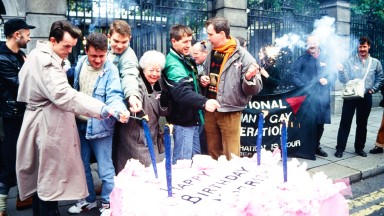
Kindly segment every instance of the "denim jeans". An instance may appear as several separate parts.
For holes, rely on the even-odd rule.
[[[200,130],[200,126],[199,125],[195,126],[190,126],[186,127],[184,126],[174,125],[173,135],[174,141],[173,162],[173,164],[176,164],[177,160],[184,159],[192,159],[193,155],[198,154],[200,154],[200,136],[199,138]]]
[[[109,203],[109,196],[113,189],[114,185],[114,180],[115,172],[112,160],[112,136],[89,140],[85,138],[85,135],[87,123],[83,122],[77,121],[81,145],[81,154],[86,176],[86,178],[89,195],[86,199],[87,202],[92,202],[96,201],[96,194],[94,189],[94,185],[90,165],[90,159],[92,150],[96,158],[98,165],[98,175],[102,182],[101,203]]]

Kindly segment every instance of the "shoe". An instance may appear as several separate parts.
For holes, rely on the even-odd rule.
[[[338,149],[334,155],[336,156],[334,157],[341,158],[343,157],[343,152],[339,150]]]
[[[6,216],[7,214],[6,215],[7,199],[8,195],[0,194],[0,216]]]
[[[367,154],[362,150],[357,150],[354,152],[360,156],[365,157],[367,157]]]
[[[110,204],[108,204],[102,203],[102,207],[99,209],[101,213],[101,215],[99,216],[110,216],[111,211],[110,208]]]
[[[315,154],[323,157],[327,157],[328,155],[324,150],[323,151],[321,147],[318,147],[315,152]]]
[[[20,197],[18,193],[16,203],[16,209],[19,210],[23,210],[29,208],[33,207],[32,206],[33,198],[32,196],[23,201],[20,200]]]
[[[80,200],[74,205],[68,209],[68,212],[72,214],[76,213],[80,213],[84,211],[87,211],[93,208],[96,208],[97,206],[97,202],[92,202],[90,203],[83,199],[81,200]]]
[[[374,148],[369,151],[371,154],[376,154],[383,153],[383,151],[384,153],[383,148],[375,146]]]

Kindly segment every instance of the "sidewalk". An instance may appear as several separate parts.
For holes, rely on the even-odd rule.
[[[328,153],[328,157],[325,158],[319,157],[314,161],[310,160],[300,159],[298,160],[302,162],[307,162],[309,172],[313,173],[321,171],[325,173],[328,177],[332,179],[349,178],[351,183],[359,181],[378,174],[384,173],[384,154],[373,155],[368,152],[374,147],[377,132],[380,126],[384,108],[378,107],[372,109],[368,123],[367,131],[367,140],[365,150],[368,156],[366,158],[359,156],[354,153],[354,139],[356,126],[354,119],[351,129],[351,131],[346,150],[343,154],[343,158],[338,158],[334,157],[338,128],[340,120],[340,115],[332,115],[332,124],[328,125],[325,125],[325,130],[322,139],[322,149]],[[16,192],[14,187],[10,193],[7,210],[9,215],[14,216],[23,216],[32,215],[32,210],[30,209],[19,211],[15,210],[16,196]],[[70,215],[66,211],[75,201],[66,201],[64,202],[59,202],[59,208],[62,216]],[[96,216],[100,215],[98,209],[93,209],[90,211],[80,215],[89,215]]]

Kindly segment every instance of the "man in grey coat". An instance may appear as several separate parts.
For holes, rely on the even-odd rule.
[[[207,140],[208,152],[215,160],[221,155],[225,155],[227,159],[231,159],[231,154],[239,156],[240,152],[240,134],[241,112],[247,105],[252,96],[260,92],[262,88],[262,83],[258,65],[250,53],[240,46],[238,40],[230,36],[230,27],[227,19],[220,17],[216,17],[208,20],[205,25],[209,39],[213,49],[208,51],[208,55],[205,63],[207,67],[209,77],[208,81],[201,80],[201,84],[207,87],[207,98],[212,99],[216,99],[220,105],[216,112],[205,112],[205,125]]]
[[[67,80],[64,61],[81,35],[80,29],[74,26],[70,22],[63,20],[52,23],[49,38],[49,42],[33,50],[24,64],[19,74],[20,85],[17,100],[27,104],[23,122],[17,145],[16,171],[21,200],[34,196],[33,209],[34,215],[59,215],[58,206],[58,200],[82,199],[88,195],[85,173],[80,154],[80,142],[75,120],[75,114],[96,118],[107,118],[115,113],[110,108],[100,101],[75,90],[69,85]]]

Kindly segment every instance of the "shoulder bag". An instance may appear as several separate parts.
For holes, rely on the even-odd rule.
[[[371,66],[372,58],[370,58],[369,61],[369,63],[365,73],[363,79],[356,79],[350,80],[345,84],[344,85],[342,89],[342,93],[341,97],[344,99],[355,99],[364,98],[365,90],[365,80],[367,76]]]

